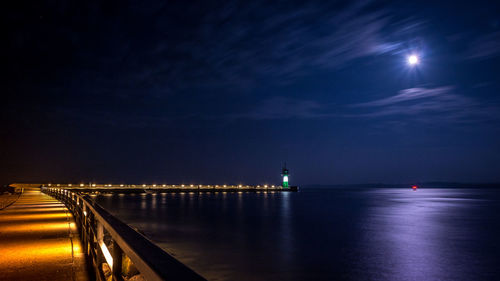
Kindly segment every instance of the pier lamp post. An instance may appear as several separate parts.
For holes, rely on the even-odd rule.
[[[289,188],[289,172],[287,168],[286,167],[286,162],[283,168],[282,167],[282,172],[281,177],[282,175],[282,187],[285,188]]]

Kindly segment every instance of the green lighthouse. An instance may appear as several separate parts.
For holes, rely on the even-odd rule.
[[[286,167],[286,162],[284,166],[282,169],[282,174],[281,172],[282,180],[282,186],[284,189],[288,189],[289,187],[289,172],[287,168]]]

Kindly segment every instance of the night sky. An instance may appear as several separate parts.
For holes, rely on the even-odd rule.
[[[278,183],[281,166],[285,160],[291,171],[291,184],[403,183],[429,181],[482,182],[500,182],[500,1],[205,1],[41,1],[12,1],[2,7],[2,25],[8,29],[2,35],[3,71],[0,138],[0,182],[28,181],[126,183],[170,183],[239,184]],[[413,53],[419,57],[419,64],[409,65],[407,59]]]

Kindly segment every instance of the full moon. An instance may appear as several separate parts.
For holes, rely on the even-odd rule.
[[[411,65],[415,65],[419,63],[419,59],[417,55],[412,55],[408,56],[408,64]]]

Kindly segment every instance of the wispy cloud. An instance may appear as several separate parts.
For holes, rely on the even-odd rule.
[[[484,123],[488,121],[493,121],[498,122],[500,119],[500,107],[496,104],[492,104],[481,102],[479,100],[456,93],[456,89],[453,85],[433,88],[411,88],[402,90],[396,95],[390,97],[368,102],[350,105],[350,107],[358,111],[347,115],[349,117],[367,118],[388,117],[394,117],[401,121],[414,121],[437,124],[442,122],[451,123],[471,124]]]
[[[12,23],[19,30],[10,35],[13,49],[29,48],[35,56],[28,59],[35,65],[44,65],[42,75],[23,75],[15,87],[31,87],[30,92],[41,89],[61,88],[50,97],[63,111],[69,105],[61,103],[70,92],[73,104],[85,104],[88,109],[74,115],[88,114],[90,119],[100,114],[98,103],[137,104],[153,107],[160,103],[180,106],[170,106],[171,111],[190,116],[206,116],[202,107],[194,109],[184,104],[187,99],[207,101],[207,107],[217,107],[218,100],[208,101],[207,96],[219,97],[227,95],[255,93],[254,102],[257,98],[264,100],[254,112],[247,114],[245,118],[287,118],[291,117],[318,118],[325,115],[314,101],[280,100],[271,96],[284,94],[261,90],[262,85],[280,86],[310,74],[344,67],[355,60],[394,52],[403,47],[390,36],[398,30],[404,33],[417,27],[414,20],[402,22],[391,15],[390,9],[374,0],[328,1],[315,0],[297,3],[234,0],[230,1],[199,1],[195,3],[155,1],[144,3],[127,2],[116,7],[116,14],[110,15],[99,1],[85,1],[75,12],[75,7],[53,2],[48,3],[46,9],[54,12],[53,17],[58,19],[48,30],[45,24],[38,25],[44,32]],[[102,122],[118,123],[120,119],[129,126],[135,123],[127,119],[129,108],[118,106],[110,110],[116,113],[116,121],[104,114]],[[155,116],[165,117],[165,108],[157,112],[137,114],[138,126],[146,122],[161,123]],[[295,112],[266,109],[270,103],[285,103]],[[61,54],[69,57],[61,64],[50,62],[54,57],[62,61]],[[37,83],[23,83],[26,78],[37,77]],[[141,115],[149,115],[153,120],[146,118],[142,122]]]
[[[236,114],[229,116],[232,118],[237,118],[261,120],[272,119],[312,119],[329,117],[331,115],[325,112],[325,106],[315,101],[293,99],[285,97],[272,97],[263,101],[252,110],[246,113]]]
[[[338,68],[355,59],[392,52],[401,46],[387,38],[386,28],[397,29],[413,28],[411,22],[398,23],[395,28],[388,11],[374,6],[373,1],[365,0],[343,2],[308,1],[302,4],[286,5],[264,1],[229,1],[207,7],[192,8],[185,11],[187,18],[197,20],[188,24],[176,17],[168,16],[174,8],[164,8],[157,11],[148,11],[142,15],[155,23],[148,32],[148,37],[145,44],[132,45],[124,41],[112,55],[123,67],[118,71],[122,80],[124,75],[131,84],[153,87],[158,91],[165,88],[170,93],[195,87],[234,87],[235,92],[254,86],[264,79],[278,79],[284,82],[289,81],[308,72],[312,68]]]
[[[364,107],[381,106],[390,105],[403,102],[432,97],[440,95],[443,97],[454,88],[450,86],[444,86],[446,87],[430,88],[411,88],[400,91],[398,95],[393,96],[386,98],[369,102],[356,104],[352,107]]]
[[[468,52],[468,58],[473,59],[484,59],[493,57],[500,56],[500,32],[499,31],[484,35],[478,38],[472,42],[470,48]]]

